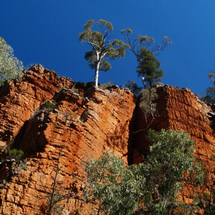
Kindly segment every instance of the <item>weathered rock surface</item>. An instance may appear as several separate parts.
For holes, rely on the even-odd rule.
[[[158,87],[156,91],[157,91],[158,99],[155,101],[157,110],[154,117],[149,117],[145,121],[144,111],[137,105],[136,117],[134,126],[133,149],[133,158],[132,156],[133,163],[137,163],[141,162],[146,154],[148,154],[148,149],[149,143],[146,138],[147,130],[150,128],[154,129],[158,131],[163,128],[166,129],[181,130],[189,134],[195,142],[195,156],[204,164],[205,168],[209,171],[210,175],[211,185],[215,180],[215,158],[214,160],[215,152],[215,131],[211,128],[210,115],[211,109],[201,101],[188,89],[178,89],[174,87],[166,86],[162,87]],[[185,191],[182,195],[183,201],[189,202],[191,192]]]
[[[59,167],[57,182],[56,189],[63,195],[65,195],[64,190],[70,190],[70,194],[78,196],[85,183],[85,164],[91,157],[98,158],[104,150],[110,150],[119,155],[127,162],[129,135],[130,135],[129,128],[132,119],[135,106],[135,99],[132,93],[126,92],[117,88],[106,90],[91,88],[85,91],[81,91],[83,96],[79,96],[76,89],[58,89],[63,81],[67,81],[66,86],[72,86],[71,80],[59,78],[53,71],[43,69],[40,65],[25,73],[24,82],[8,85],[8,88],[1,88],[1,94],[5,98],[1,100],[1,118],[0,128],[2,141],[6,141],[14,139],[14,147],[23,150],[28,159],[26,168],[19,172],[1,190],[0,201],[0,210],[2,214],[42,214],[46,208],[47,200],[53,188],[53,179],[56,172],[56,168]],[[64,214],[74,214],[81,208],[80,214],[95,214],[95,207],[91,206],[84,206],[81,201],[76,198],[71,199],[67,202],[62,202]]]
[[[23,125],[24,125],[25,121],[29,119],[39,106],[43,102],[47,100],[52,98],[55,93],[59,91],[61,86],[72,84],[71,79],[60,77],[55,73],[51,70],[46,69],[39,65],[34,65],[30,70],[26,71],[25,75],[21,83],[13,82],[13,81],[3,87],[0,87],[0,139],[4,141],[8,141],[13,140]]]
[[[23,150],[27,159],[26,164],[22,164],[14,176],[0,190],[0,213],[5,215],[14,214],[44,214],[47,209],[47,201],[53,190],[54,178],[57,170],[56,193],[73,196],[70,200],[62,201],[63,214],[96,214],[96,206],[83,203],[81,195],[82,190],[86,185],[85,164],[91,157],[98,158],[106,149],[122,157],[125,163],[140,163],[148,152],[149,143],[146,139],[147,130],[151,128],[157,130],[164,129],[182,130],[190,134],[196,145],[195,155],[202,161],[211,174],[211,182],[214,182],[214,173],[215,163],[212,157],[215,153],[215,145],[214,132],[210,125],[210,118],[214,113],[192,93],[187,89],[180,90],[170,86],[156,87],[156,112],[153,117],[146,115],[140,107],[133,94],[127,89],[121,90],[116,85],[105,90],[88,86],[83,83],[75,83],[69,78],[59,77],[54,71],[45,69],[40,65],[36,65],[27,71],[21,83],[11,82],[0,89],[0,156],[2,147],[14,140],[13,147]],[[8,170],[1,168],[0,179],[6,179]],[[188,202],[190,198],[188,190],[182,196],[183,200]]]

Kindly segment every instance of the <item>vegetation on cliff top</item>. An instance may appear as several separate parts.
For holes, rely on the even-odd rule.
[[[137,58],[138,64],[137,70],[138,76],[142,76],[143,83],[145,88],[151,87],[161,81],[161,79],[164,75],[164,71],[160,69],[160,63],[155,56],[154,52],[158,52],[163,50],[167,45],[171,44],[171,40],[167,37],[164,38],[161,44],[156,46],[151,46],[154,42],[154,38],[149,37],[140,35],[136,37],[131,36],[132,30],[129,28],[120,32],[124,35],[127,44],[121,40],[117,39],[111,40],[110,34],[113,30],[113,26],[111,22],[102,19],[95,23],[93,19],[90,19],[84,26],[84,31],[79,34],[79,40],[84,43],[88,42],[93,50],[86,52],[85,59],[88,60],[90,67],[95,70],[94,82],[96,87],[98,87],[98,82],[99,70],[107,71],[111,68],[111,64],[104,59],[114,60],[113,59],[124,57],[127,49],[131,50]],[[93,26],[100,26],[100,31],[92,31]]]
[[[94,78],[95,86],[98,87],[98,82],[99,70],[107,71],[111,68],[111,64],[107,61],[104,59],[114,60],[112,59],[121,58],[125,56],[125,54],[126,50],[129,46],[121,40],[116,39],[112,40],[110,40],[110,35],[109,35],[113,30],[113,26],[111,22],[102,19],[95,23],[93,19],[90,19],[84,26],[84,31],[79,34],[79,40],[84,43],[88,42],[93,50],[86,52],[85,57],[86,61],[87,59],[90,67],[95,70],[95,74]],[[92,27],[96,25],[96,26],[100,27],[100,31],[92,31]]]
[[[208,74],[209,78],[213,85],[213,86],[208,87],[206,90],[206,96],[205,96],[201,98],[204,102],[208,104],[212,104],[215,103],[215,72],[213,72],[215,71],[211,72]]]

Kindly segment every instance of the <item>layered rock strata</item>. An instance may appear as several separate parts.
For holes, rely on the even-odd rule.
[[[211,126],[210,118],[214,116],[210,108],[203,103],[188,89],[179,89],[168,86],[154,88],[153,93],[141,98],[136,102],[134,95],[127,89],[119,89],[116,85],[105,89],[92,87],[83,83],[74,83],[71,79],[58,76],[54,71],[46,69],[39,64],[26,71],[21,83],[12,82],[0,88],[0,155],[5,146],[11,143],[13,147],[24,151],[26,160],[13,175],[8,178],[8,169],[2,167],[0,178],[3,182],[7,180],[0,189],[0,213],[5,215],[14,214],[43,214],[47,213],[49,201],[52,193],[69,196],[65,201],[61,201],[59,205],[64,214],[97,214],[97,206],[83,203],[82,191],[86,185],[85,163],[91,158],[98,158],[106,149],[122,157],[126,164],[142,162],[148,153],[149,143],[146,138],[147,130],[151,128],[156,130],[165,129],[182,130],[190,134],[196,145],[195,156],[200,159],[210,174],[211,183],[213,183],[215,162],[212,158],[215,153],[215,146],[214,131]],[[190,202],[190,190],[186,190],[181,197],[184,202]],[[144,105],[140,106],[142,101]]]
[[[6,92],[4,87],[1,90],[4,99],[1,100],[1,137],[2,141],[6,141],[14,139],[13,147],[23,150],[27,159],[26,167],[13,176],[10,181],[1,189],[1,199],[0,210],[2,214],[42,214],[47,208],[47,201],[53,190],[54,177],[58,168],[56,191],[63,195],[71,195],[70,200],[61,202],[64,214],[71,214],[76,212],[81,208],[81,214],[95,214],[95,207],[91,206],[84,206],[80,196],[80,191],[85,185],[85,164],[91,158],[98,158],[104,150],[109,150],[122,157],[127,163],[128,146],[130,131],[129,127],[132,119],[135,106],[135,99],[133,94],[128,91],[127,92],[116,87],[107,90],[91,88],[85,90],[71,89],[74,84],[68,79],[60,78],[53,72],[38,66],[26,73],[23,82],[19,83],[10,83]],[[60,90],[62,81],[69,83],[65,84],[72,87]],[[10,131],[9,135],[6,134]]]
[[[156,112],[146,118],[144,110],[140,108],[140,98],[137,106],[136,115],[134,129],[133,133],[134,135],[132,163],[137,163],[142,162],[149,151],[148,148],[150,143],[147,140],[146,136],[148,128],[155,129],[157,132],[161,129],[171,129],[180,131],[181,130],[189,134],[195,142],[195,151],[194,156],[198,158],[203,164],[205,169],[209,172],[210,176],[210,182],[211,186],[215,180],[215,158],[214,160],[215,152],[215,131],[212,129],[210,120],[212,112],[211,108],[206,105],[201,101],[190,90],[186,88],[182,89],[178,89],[174,87],[168,86],[162,87],[156,87],[156,98],[153,102],[156,106]],[[183,194],[183,201],[190,202],[190,195],[192,191],[186,190]]]

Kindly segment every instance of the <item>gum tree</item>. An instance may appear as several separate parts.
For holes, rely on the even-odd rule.
[[[138,62],[137,72],[139,77],[142,76],[142,81],[145,89],[146,88],[151,87],[156,84],[160,82],[162,77],[164,76],[164,72],[160,68],[160,63],[156,57],[155,54],[160,52],[164,50],[166,46],[171,44],[171,40],[167,37],[165,36],[162,41],[160,45],[154,45],[155,40],[152,37],[139,35],[137,36],[133,36],[132,33],[132,29],[128,28],[121,31],[121,32],[124,36],[130,48],[130,51],[132,51],[136,57]]]
[[[211,102],[211,104],[215,103],[215,72],[213,71],[214,72],[210,72],[208,75],[210,79],[210,80],[213,84],[213,86],[208,87],[206,90],[206,95],[203,99],[206,103],[210,104]]]
[[[1,37],[0,38],[0,82],[1,82],[0,84],[5,81],[9,81],[13,79],[20,79],[23,75],[23,65],[21,61],[20,61],[14,56],[12,47],[7,44],[5,40]]]
[[[85,57],[85,59],[89,61],[88,62],[90,67],[95,70],[94,82],[96,87],[98,87],[98,82],[99,70],[107,71],[111,69],[111,64],[107,61],[109,60],[113,60],[117,58],[121,58],[125,56],[126,50],[126,49],[130,46],[122,41],[117,39],[111,40],[110,36],[110,32],[114,31],[113,30],[113,26],[111,22],[101,19],[97,22],[96,21],[95,23],[93,19],[90,19],[84,26],[84,31],[79,34],[79,40],[83,43],[88,43],[91,47],[91,51],[86,52]],[[94,31],[93,28],[97,28]],[[96,30],[99,29],[100,31]]]
[[[141,164],[139,166],[133,165],[126,167],[122,159],[107,151],[97,160],[93,159],[88,162],[86,166],[87,178],[87,187],[84,191],[84,197],[87,202],[95,203],[96,198],[99,205],[98,214],[102,211],[109,215],[112,214],[132,214],[140,208],[139,202],[142,200],[144,194],[145,180],[140,168]]]
[[[125,166],[121,158],[114,156],[111,152],[106,152],[97,160],[93,159],[88,162],[86,166],[87,178],[87,186],[84,192],[87,202],[95,203],[99,203],[99,211],[103,211],[106,214],[126,214],[130,215],[135,214],[176,214],[177,209],[190,205],[182,204],[178,199],[178,194],[186,183],[193,184],[194,187],[202,183],[203,177],[202,168],[193,155],[194,149],[195,148],[194,141],[190,139],[189,135],[181,131],[163,130],[156,132],[153,130],[148,130],[148,139],[150,140],[151,144],[149,148],[150,153],[145,158],[142,163]]]

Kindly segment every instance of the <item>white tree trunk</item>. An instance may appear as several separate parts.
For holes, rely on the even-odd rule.
[[[99,72],[101,60],[99,56],[100,53],[98,51],[97,56],[97,62],[95,70],[95,74],[94,79],[95,87],[98,87],[98,82]]]
[[[95,71],[95,75],[94,79],[95,87],[98,87],[98,82],[99,70],[99,66],[97,66],[101,63],[98,63]]]

